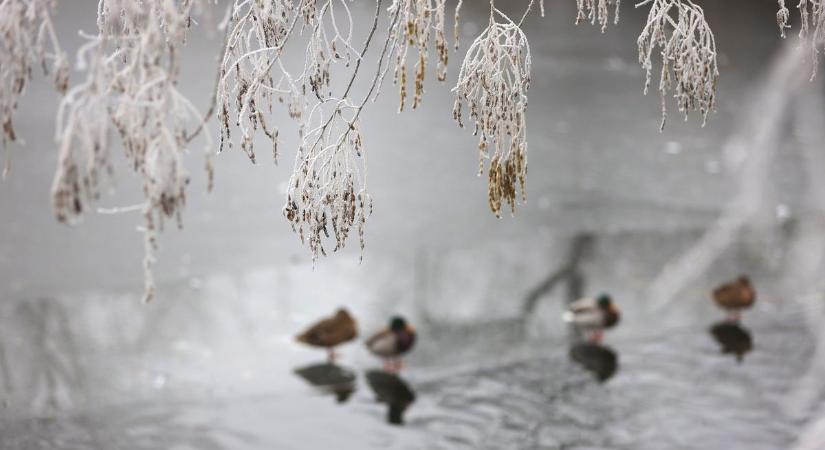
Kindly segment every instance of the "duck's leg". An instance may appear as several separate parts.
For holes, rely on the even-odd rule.
[[[738,323],[740,321],[741,315],[741,314],[739,310],[732,309],[734,310],[729,310],[728,309],[727,320],[734,323]]]
[[[588,329],[577,328],[578,338],[583,341],[587,342],[592,341],[592,331]]]
[[[384,360],[384,371],[391,374],[395,374],[399,373],[403,365],[401,358],[391,357]]]
[[[603,334],[603,330],[599,328],[592,331],[592,342],[596,344],[598,344],[602,342]]]
[[[328,362],[333,365],[336,361],[337,355],[333,347],[329,347],[327,350],[328,354]]]

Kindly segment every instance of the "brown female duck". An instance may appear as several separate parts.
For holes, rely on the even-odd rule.
[[[742,275],[735,280],[721,285],[714,290],[712,294],[714,302],[728,313],[728,320],[734,322],[739,322],[741,311],[750,307],[755,303],[756,297],[756,292],[747,276]]]
[[[334,362],[336,357],[334,348],[339,345],[352,340],[356,338],[358,334],[356,322],[346,309],[340,308],[334,316],[321,320],[296,337],[296,341],[312,346],[326,348],[328,352],[328,358],[330,362]]]

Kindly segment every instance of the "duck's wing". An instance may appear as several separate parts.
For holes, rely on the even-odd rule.
[[[295,337],[297,341],[311,345],[318,346],[325,346],[329,340],[327,329],[329,328],[329,323],[330,319],[325,319],[309,327],[302,333]]]
[[[597,303],[595,299],[591,298],[583,298],[568,304],[568,310],[573,313],[586,312],[584,311],[595,309],[597,308]]]
[[[367,348],[373,353],[382,357],[388,357],[396,355],[398,351],[396,337],[395,333],[387,329],[380,332],[372,336],[366,343]]]
[[[342,308],[337,313],[335,317],[335,321],[338,322],[341,329],[344,330],[353,335],[353,338],[357,336],[357,323],[353,316],[349,313],[346,309]]]
[[[755,300],[755,290],[748,285],[744,285],[736,283],[729,283],[720,286],[713,291],[713,297],[716,303],[724,308],[744,308],[752,305]]]
[[[309,328],[301,334],[296,337],[296,340],[314,346],[331,347],[354,339],[357,335],[357,328],[355,322],[349,317],[343,319],[337,316],[322,320]]]
[[[755,302],[757,294],[755,289],[751,284],[747,284],[742,287],[742,291],[743,303],[747,306],[751,306]]]
[[[336,317],[336,318],[327,331],[332,335],[336,343],[343,343],[354,339],[358,336],[357,325],[351,316],[347,315],[343,317]]]
[[[577,312],[566,312],[563,318],[564,318],[565,322],[571,323],[581,328],[600,328],[604,326],[605,321],[604,312],[597,308],[591,308],[589,309],[581,310]]]

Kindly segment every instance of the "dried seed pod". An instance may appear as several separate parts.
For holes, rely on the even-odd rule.
[[[56,90],[62,94],[67,91],[69,70],[68,58],[61,48],[50,16],[56,5],[56,0],[5,0],[0,3],[0,65],[0,118],[2,141],[15,142],[18,137],[14,130],[13,119],[18,103],[33,72],[33,67],[37,65],[42,66],[44,73],[51,76]]]
[[[254,134],[260,128],[271,142],[272,149],[277,149],[278,130],[261,111],[272,111],[275,98],[282,101],[284,94],[290,97],[289,112],[291,117],[301,117],[303,102],[293,102],[296,88],[285,85],[286,81],[283,77],[276,82],[270,71],[279,59],[283,47],[298,17],[293,14],[294,4],[289,0],[277,0],[269,1],[256,0],[252,1],[235,1],[226,27],[228,31],[221,61],[215,102],[222,106],[218,110],[221,150],[225,144],[232,148],[230,122],[239,128],[241,149],[255,163]],[[308,23],[316,12],[316,1],[303,1],[300,13]],[[320,83],[323,78],[323,73],[314,76],[315,83]],[[230,107],[230,98],[234,98],[234,108]],[[273,156],[277,159],[277,152],[273,150]]]
[[[491,211],[500,218],[502,202],[508,202],[513,212],[518,201],[517,190],[521,189],[523,200],[526,172],[526,124],[527,92],[529,88],[531,60],[527,39],[520,27],[494,8],[491,14],[489,25],[472,44],[462,65],[454,91],[456,96],[453,112],[454,119],[461,126],[462,106],[466,102],[469,106],[469,117],[475,124],[474,134],[479,134],[479,173],[483,172],[485,160],[489,159],[488,178],[488,194]],[[496,14],[502,18],[503,22],[495,21]]]
[[[363,228],[372,209],[372,202],[365,185],[365,171],[360,127],[356,117],[358,107],[342,100],[328,115],[322,114],[321,108],[313,109],[302,128],[310,130],[304,133],[293,173],[288,184],[287,201],[283,209],[284,215],[291,224],[292,228],[309,248],[314,260],[326,254],[324,243],[326,239],[335,239],[334,252],[344,247],[353,225],[358,228],[359,241],[362,252],[364,247],[364,235]]]
[[[448,48],[445,32],[445,0],[394,0],[389,9],[390,16],[397,15],[398,19],[390,30],[389,38],[393,46],[392,52],[395,54],[394,83],[399,85],[399,111],[403,111],[407,95],[407,56],[411,47],[417,48],[418,56],[414,69],[415,77],[412,109],[416,109],[422,101],[430,41],[433,34],[438,61],[436,69],[436,76],[439,81],[446,80],[448,57]],[[457,17],[459,4],[456,10]]]

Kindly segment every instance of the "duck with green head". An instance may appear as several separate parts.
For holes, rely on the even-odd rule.
[[[570,304],[563,315],[563,320],[575,326],[587,334],[589,334],[589,340],[595,343],[600,343],[602,339],[604,329],[613,327],[617,325],[620,319],[620,312],[608,294],[602,294],[595,298],[587,298],[581,299]]]
[[[402,363],[401,356],[411,350],[415,343],[416,339],[416,331],[402,316],[393,316],[389,322],[388,327],[372,336],[366,341],[366,345],[369,351],[378,356],[384,359],[384,370],[391,373],[398,373],[402,367]]]

